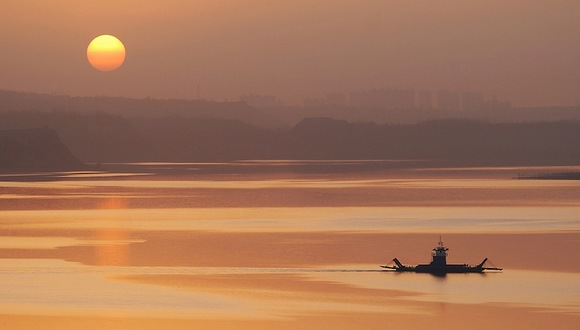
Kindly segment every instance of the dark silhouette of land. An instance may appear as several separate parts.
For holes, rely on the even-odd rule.
[[[409,124],[432,120],[459,119],[478,120],[497,123],[508,123],[549,121],[580,120],[580,106],[527,107],[523,108],[501,106],[501,102],[490,102],[484,106],[474,106],[459,110],[448,107],[437,108],[423,107],[419,103],[414,107],[410,105],[404,106],[397,102],[390,104],[386,101],[380,103],[374,102],[360,102],[350,105],[333,103],[317,104],[307,104],[303,106],[286,106],[273,101],[266,104],[251,106],[245,101],[251,102],[252,98],[242,97],[243,101],[231,102],[220,102],[205,100],[161,99],[138,99],[115,97],[76,97],[0,90],[0,111],[70,112],[83,114],[106,113],[131,118],[163,118],[172,117],[218,119],[229,119],[241,121],[256,126],[271,128],[290,128],[306,118],[317,117],[326,117],[354,122],[372,122],[380,124]]]
[[[557,172],[553,173],[538,173],[534,175],[521,175],[516,178],[520,179],[524,179],[547,180],[580,180],[580,172]]]
[[[88,168],[84,164],[77,159],[61,141],[54,130],[46,128],[40,128],[36,129],[29,129],[0,131],[0,172],[23,172],[76,170]]]
[[[13,130],[2,134],[0,166],[3,170],[68,169],[81,165],[61,144],[56,134],[77,158],[86,163],[141,162],[154,161],[191,162],[206,162],[263,159],[326,160],[421,160],[444,166],[517,165],[578,165],[580,161],[580,121],[492,122],[463,119],[449,119],[400,124],[381,124],[365,122],[353,122],[325,117],[303,119],[291,127],[273,124],[280,122],[246,105],[203,101],[199,109],[192,105],[195,101],[173,101],[55,97],[47,95],[14,93],[7,99],[0,96],[0,130]],[[61,109],[62,104],[53,100],[69,100],[69,106]],[[122,105],[126,100],[127,108]]]
[[[172,117],[197,118],[231,119],[240,120],[255,125],[267,127],[278,127],[282,125],[278,120],[262,111],[251,107],[243,102],[219,102],[204,100],[158,99],[138,99],[100,96],[94,97],[74,97],[63,95],[55,95],[6,91],[0,90],[0,111],[26,111],[79,113],[83,114],[104,113],[129,117],[157,118]]]

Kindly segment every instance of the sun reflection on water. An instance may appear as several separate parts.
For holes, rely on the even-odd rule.
[[[119,314],[141,317],[158,317],[232,319],[284,319],[324,312],[405,315],[433,315],[432,304],[521,307],[580,314],[579,267],[558,268],[557,264],[576,248],[574,242],[580,229],[580,187],[573,181],[526,181],[507,178],[477,178],[413,176],[411,171],[400,177],[373,174],[352,176],[328,175],[264,176],[174,177],[150,175],[123,178],[100,172],[62,173],[62,181],[0,182],[0,241],[0,282],[0,312],[18,314],[75,315],[98,314],[108,316]],[[416,249],[420,233],[454,235],[456,244],[476,249],[478,255],[496,246],[493,257],[503,257],[505,272],[498,274],[451,274],[443,278],[420,274],[397,274],[381,272],[378,264],[393,253],[410,261],[425,255]],[[554,269],[537,265],[535,256],[519,261],[529,248],[525,244],[539,241],[538,236],[551,238]],[[486,247],[474,246],[477,234]],[[377,265],[359,264],[376,258]],[[406,250],[394,249],[405,244]]]

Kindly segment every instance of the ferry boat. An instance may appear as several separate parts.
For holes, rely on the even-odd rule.
[[[503,269],[501,268],[495,267],[487,257],[479,265],[457,264],[447,264],[446,258],[449,249],[443,245],[440,237],[437,247],[434,248],[432,254],[432,261],[428,264],[420,264],[413,266],[403,264],[395,257],[389,264],[379,266],[387,270],[401,272],[431,273],[432,274],[463,273],[482,273],[487,270],[500,271]],[[486,263],[490,263],[493,267],[487,267]]]

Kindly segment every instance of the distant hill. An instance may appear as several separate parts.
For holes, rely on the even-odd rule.
[[[81,160],[89,163],[167,161],[178,162],[204,162],[261,159],[334,160],[379,159],[444,161],[448,164],[467,165],[580,165],[580,121],[503,124],[461,120],[449,120],[401,125],[382,125],[370,123],[355,123],[327,118],[307,118],[289,130],[276,130],[255,126],[236,120],[173,117],[165,118],[126,118],[114,115],[98,114],[19,112],[4,113],[0,112],[0,129],[18,128],[22,129],[45,126],[53,128],[61,137],[64,144]],[[6,133],[1,151],[3,167],[15,167],[14,155],[18,150],[16,146],[26,147],[24,153],[33,165],[36,161],[32,156],[34,151],[47,156],[44,149],[35,147],[41,144],[18,144],[6,137],[22,134],[22,141],[37,141],[32,138],[40,136],[39,130],[17,130]],[[48,130],[43,135],[51,135],[52,149],[58,144],[62,159],[71,159],[62,151],[64,147],[53,132]]]
[[[180,101],[138,100],[118,98],[80,98],[54,97],[49,95],[18,93],[0,93],[0,130],[30,129],[47,126],[57,132],[63,143],[79,159],[86,163],[142,162],[155,161],[190,162],[205,162],[261,159],[332,160],[336,159],[433,160],[438,164],[473,165],[580,165],[580,120],[536,122],[501,123],[459,119],[451,119],[402,124],[381,124],[370,122],[352,122],[325,117],[307,118],[300,120],[292,127],[262,125],[239,117],[244,113],[259,114],[242,104],[208,103],[209,108],[195,108],[195,101]],[[17,168],[18,144],[6,141],[0,155],[3,168]],[[40,163],[33,156],[32,148],[23,153],[28,155],[28,164]],[[71,107],[62,108],[67,101]],[[37,148],[39,155],[44,151]],[[71,106],[78,103],[85,106]],[[207,109],[208,115],[202,115]]]
[[[466,120],[444,120],[402,125],[381,125],[369,123],[348,123],[344,121],[325,118],[308,118],[297,124],[289,133],[290,158],[321,159],[410,159],[445,160],[458,164],[481,165],[517,165],[580,164],[580,121],[521,123],[490,123]]]
[[[279,127],[284,126],[280,121],[258,109],[254,108],[243,102],[214,101],[204,100],[164,99],[141,99],[99,96],[95,97],[74,97],[63,95],[54,95],[0,90],[0,111],[9,111],[62,112],[85,114],[101,113],[119,115],[125,117],[135,117],[158,118],[172,117],[239,120],[253,125],[265,127]]]
[[[221,119],[238,121],[260,127],[278,129],[288,129],[304,119],[315,117],[325,117],[352,122],[373,122],[379,124],[414,124],[429,120],[477,120],[495,123],[551,122],[580,120],[580,105],[518,108],[486,108],[468,111],[455,111],[439,109],[401,108],[390,106],[342,106],[330,104],[326,105],[286,106],[275,103],[261,107],[254,107],[242,101],[224,101],[172,99],[133,98],[100,96],[90,97],[80,97],[0,90],[0,111],[64,112],[68,113],[89,114],[99,113],[120,116],[127,118],[161,118],[176,117],[192,119]]]
[[[61,171],[83,169],[87,167],[75,157],[62,143],[54,130],[46,128],[38,128],[36,129],[28,129],[0,131],[0,172],[28,172],[51,171]]]

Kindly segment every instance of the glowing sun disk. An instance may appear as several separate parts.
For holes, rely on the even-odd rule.
[[[118,69],[123,63],[125,59],[125,48],[122,42],[117,38],[111,35],[102,35],[93,39],[87,47],[87,57],[90,64],[96,69],[100,71],[112,71]]]

